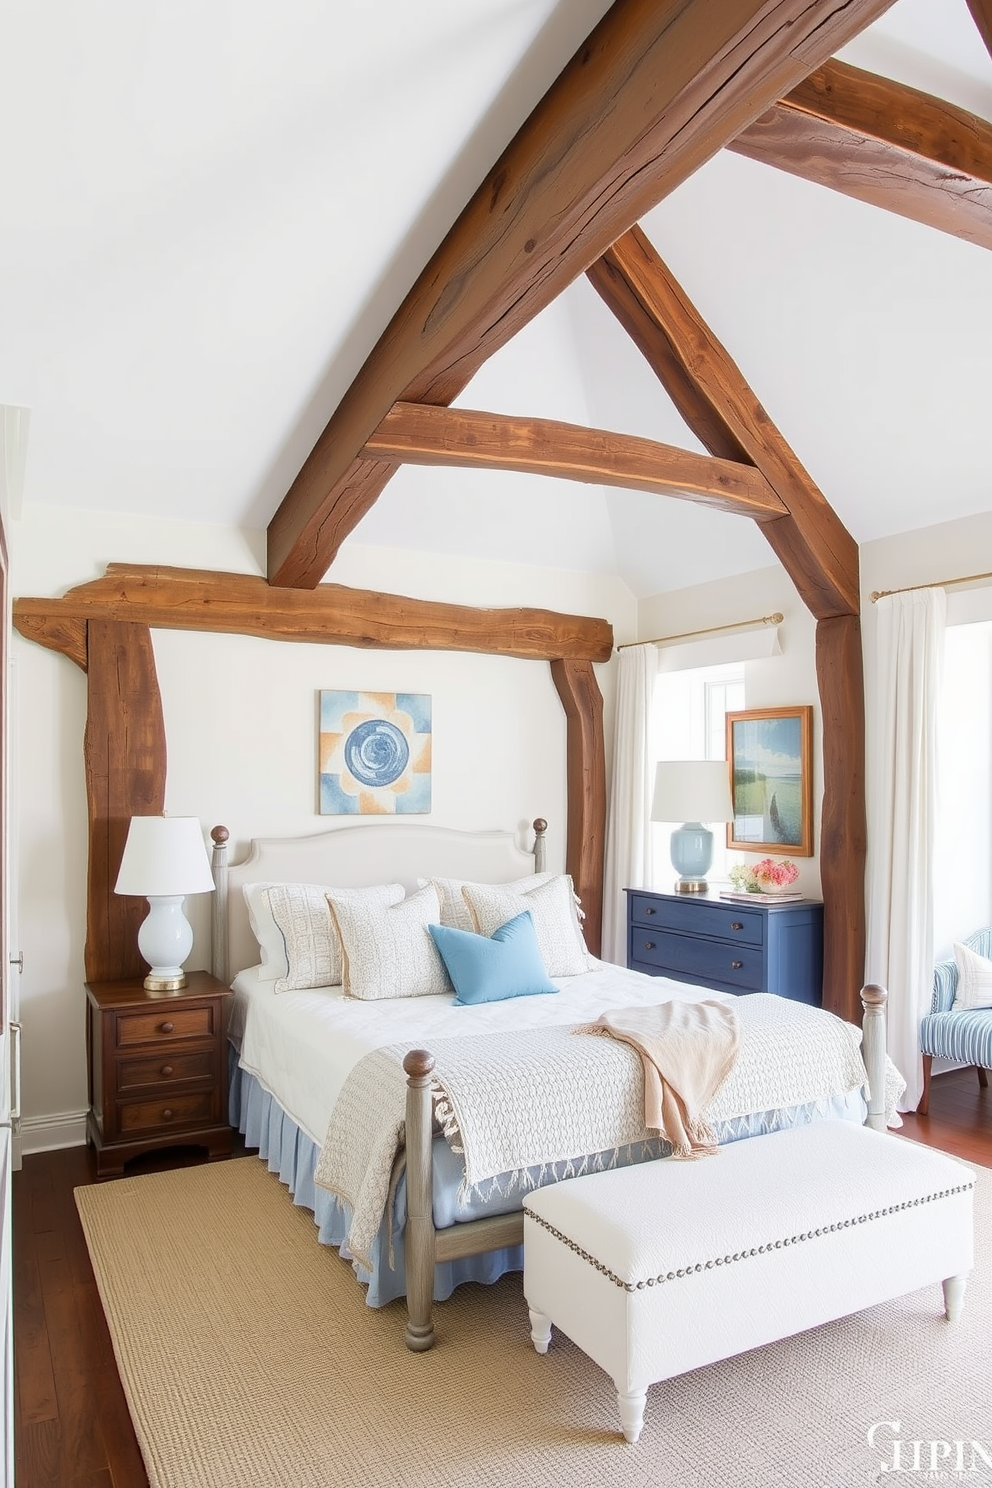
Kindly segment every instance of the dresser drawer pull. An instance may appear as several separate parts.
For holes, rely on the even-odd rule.
[[[655,949],[655,943],[647,940],[644,944],[644,950],[651,950]]]
[[[730,929],[734,930],[739,930],[744,928],[743,922],[736,921],[731,923]]]
[[[165,1021],[160,1024],[160,1031],[167,1034],[172,1032],[174,1028],[174,1023],[171,1021]]]
[[[169,1108],[165,1108],[162,1113],[162,1119],[165,1121],[169,1121],[173,1119],[175,1114],[173,1110]]]
[[[174,1072],[174,1066],[167,1064],[162,1066],[160,1072],[163,1077],[170,1077]]]
[[[741,969],[744,963],[738,960],[731,961],[731,969]]]
[[[645,915],[649,916],[653,915],[657,912],[654,907],[646,907],[644,910]]]

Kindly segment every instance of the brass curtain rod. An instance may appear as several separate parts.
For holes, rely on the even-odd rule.
[[[783,622],[784,616],[780,611],[775,613],[749,620],[710,627],[680,634],[653,638],[648,640],[621,644],[616,647],[617,652],[634,645],[671,643],[695,638],[701,636],[747,628],[754,628],[767,625],[777,625]]]
[[[873,604],[882,598],[901,593],[937,587],[944,588],[992,578],[992,572],[987,572],[938,581],[913,585],[884,591],[871,591],[870,599]]]

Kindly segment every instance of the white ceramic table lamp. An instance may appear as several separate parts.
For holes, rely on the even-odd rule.
[[[115,889],[115,893],[147,897],[150,909],[137,934],[139,950],[151,968],[143,983],[146,989],[157,992],[179,991],[188,983],[182,967],[193,947],[193,933],[184,913],[184,898],[188,894],[212,891],[214,886],[200,822],[192,817],[136,816],[131,819]]]
[[[657,764],[652,813],[652,821],[683,822],[671,835],[671,860],[679,876],[674,889],[682,893],[702,892],[707,889],[706,874],[712,864],[713,834],[704,823],[730,821],[733,815],[727,761],[691,761],[664,761]]]

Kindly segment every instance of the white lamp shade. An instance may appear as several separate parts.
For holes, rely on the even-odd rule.
[[[214,890],[214,886],[200,821],[193,817],[136,816],[131,819],[115,890],[118,894],[148,896],[180,896]]]
[[[727,761],[694,760],[690,761],[662,761],[657,764],[651,817],[655,822],[726,822],[733,818]]]

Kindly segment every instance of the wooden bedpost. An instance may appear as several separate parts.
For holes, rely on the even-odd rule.
[[[886,1052],[885,1005],[887,1001],[887,991],[879,985],[869,984],[862,988],[861,999],[864,1008],[862,1044],[863,1055],[868,1075],[869,1089],[868,1113],[864,1124],[875,1130],[886,1131],[885,1108]]]
[[[408,1313],[405,1338],[408,1348],[417,1352],[429,1350],[435,1341],[432,1313],[435,1260],[435,1234],[433,1221],[431,1144],[432,1140],[432,1106],[430,1082],[435,1060],[426,1050],[412,1049],[403,1059],[403,1068],[408,1077],[406,1104],[406,1159],[407,1221],[405,1229],[406,1290]]]
[[[212,974],[224,983],[229,983],[228,934],[228,871],[227,846],[230,831],[221,824],[211,829],[210,835],[213,842],[211,867],[215,890],[212,908],[212,935],[211,966]]]
[[[533,826],[535,837],[533,851],[535,872],[543,872],[546,868],[546,854],[547,850],[546,835],[548,824],[546,820],[542,818],[534,819]]]

